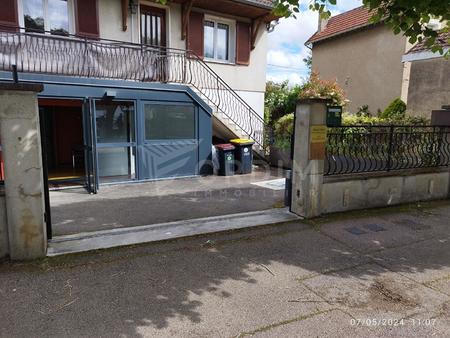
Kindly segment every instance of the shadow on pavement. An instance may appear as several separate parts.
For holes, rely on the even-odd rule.
[[[327,285],[325,277],[338,282],[346,281],[357,288],[378,290],[381,298],[368,308],[373,312],[388,311],[390,302],[396,302],[402,294],[380,283],[388,274],[399,273],[403,275],[433,273],[435,279],[450,275],[449,204],[440,208],[431,210],[430,218],[424,217],[422,212],[417,212],[417,222],[429,221],[430,226],[437,229],[432,236],[424,238],[409,226],[388,221],[400,217],[411,217],[400,213],[387,214],[382,210],[375,219],[411,237],[409,242],[397,247],[393,245],[378,251],[372,251],[371,243],[361,247],[355,246],[361,237],[329,233],[324,223],[320,231],[304,224],[296,223],[156,244],[50,259],[29,264],[5,263],[0,266],[0,294],[2,299],[0,336],[38,335],[53,336],[180,336],[232,336],[290,316],[305,312],[323,311],[334,306],[358,307],[364,305],[345,302],[347,294],[335,295],[336,303],[324,301],[335,285]],[[428,309],[417,297],[412,304],[405,295],[405,303],[391,307],[400,313]],[[372,215],[370,220],[341,218],[336,224],[345,226],[351,221],[361,226],[365,223],[374,221]],[[381,233],[370,241],[381,241],[389,236]],[[443,303],[449,298],[439,294]]]

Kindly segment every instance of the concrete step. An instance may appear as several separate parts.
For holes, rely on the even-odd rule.
[[[59,236],[54,237],[49,243],[47,256],[55,256],[80,252],[152,242],[192,236],[226,231],[287,222],[300,220],[299,217],[289,212],[290,211],[286,208],[227,215],[159,224],[98,231],[73,235]]]

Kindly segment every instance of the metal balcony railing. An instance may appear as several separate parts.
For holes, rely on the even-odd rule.
[[[101,39],[96,40],[66,35],[65,36],[25,32],[22,28],[20,32],[0,31],[0,70],[11,71],[14,64],[19,72],[70,76],[106,79],[117,79],[144,82],[156,82],[186,84],[194,88],[199,95],[211,106],[228,119],[246,135],[264,148],[264,120],[219,76],[200,58],[190,51]]]

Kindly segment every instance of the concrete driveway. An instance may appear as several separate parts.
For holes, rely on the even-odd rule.
[[[135,226],[148,225],[239,213],[265,210],[284,206],[284,190],[275,190],[253,184],[256,183],[277,180],[283,177],[283,170],[266,169],[255,170],[252,174],[226,177],[216,176],[200,177],[158,181],[143,183],[102,186],[97,195],[89,195],[83,188],[50,192],[53,236],[65,235]]]
[[[44,336],[49,337],[241,337],[249,336],[264,337],[448,337],[450,327],[450,201],[431,204],[336,215],[306,223],[292,223],[242,231],[72,256],[66,256],[29,263],[3,263],[0,267],[0,295],[2,302],[0,309],[0,337]]]

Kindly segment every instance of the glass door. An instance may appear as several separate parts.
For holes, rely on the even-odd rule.
[[[103,183],[123,181],[128,181],[136,179],[136,149],[135,116],[135,103],[132,101],[97,100],[94,102],[95,110],[96,150],[97,154],[96,161],[99,183]]]

